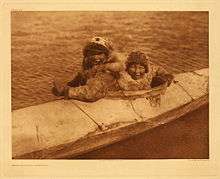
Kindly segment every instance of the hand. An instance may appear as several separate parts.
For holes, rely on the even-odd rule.
[[[53,82],[53,86],[54,85],[52,89],[52,93],[56,96],[63,96],[64,94],[64,86],[60,83],[59,82],[59,81],[54,80]]]
[[[167,82],[167,86],[169,87],[172,82],[174,78],[174,76],[170,74],[167,74],[163,75],[157,76],[157,81],[159,78],[159,82],[160,80],[162,84],[166,82]]]
[[[169,87],[172,82],[174,78],[175,77],[171,74],[168,74],[164,75],[166,79],[168,85]]]

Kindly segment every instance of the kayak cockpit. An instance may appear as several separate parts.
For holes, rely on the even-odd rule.
[[[130,91],[121,90],[115,91],[111,91],[107,94],[106,98],[116,99],[120,98],[121,99],[129,99],[146,98],[155,97],[160,96],[165,94],[167,87],[167,83],[163,83],[163,84],[157,86],[146,90]]]

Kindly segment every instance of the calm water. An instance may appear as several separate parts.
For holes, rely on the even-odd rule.
[[[55,76],[64,79],[69,79],[80,69],[82,58],[82,49],[87,40],[96,35],[108,37],[115,45],[115,49],[126,54],[133,50],[143,50],[150,58],[154,62],[165,67],[169,71],[173,73],[179,73],[208,67],[208,12],[17,12],[12,14],[12,110],[17,109],[54,100],[55,98],[51,93],[52,81]]]

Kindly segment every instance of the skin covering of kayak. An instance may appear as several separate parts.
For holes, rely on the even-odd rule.
[[[123,92],[124,97],[120,97],[119,93],[113,94],[107,97],[91,103],[81,102],[82,101],[60,99],[55,101],[28,107],[12,111],[12,157],[15,159],[56,159],[73,158],[76,156],[130,137],[137,134],[160,125],[167,123],[180,117],[198,108],[203,105],[208,103],[208,79],[209,75],[208,68],[199,70],[175,75],[174,81],[167,89],[162,86],[148,91],[130,92]],[[161,94],[156,102],[150,98],[153,95]]]

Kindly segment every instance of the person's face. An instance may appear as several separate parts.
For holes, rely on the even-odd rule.
[[[129,75],[134,79],[136,80],[140,79],[144,76],[145,72],[145,67],[139,64],[133,64],[129,66],[128,71]]]
[[[105,63],[107,57],[105,57],[107,56],[103,53],[96,55],[92,55],[88,58],[90,58],[90,62],[92,63],[92,66],[101,64]]]

